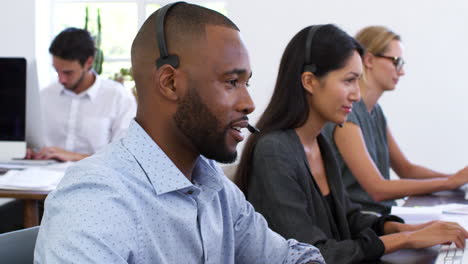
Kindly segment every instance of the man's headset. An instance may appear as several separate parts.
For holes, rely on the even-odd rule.
[[[156,61],[156,65],[159,69],[162,65],[168,64],[175,68],[179,67],[179,59],[177,55],[173,54],[168,54],[168,52],[165,37],[164,27],[166,16],[169,10],[174,6],[181,3],[186,3],[181,1],[180,2],[176,2],[166,5],[159,10],[156,17],[156,34],[159,50],[160,57]],[[256,128],[248,123],[247,129],[252,133],[256,133],[261,132]]]
[[[166,5],[159,10],[156,19],[156,33],[159,50],[160,57],[156,61],[156,65],[159,69],[162,65],[168,64],[175,68],[179,67],[179,59],[177,55],[173,54],[168,54],[165,37],[164,26],[167,13],[172,7],[180,3],[186,3],[179,1],[181,2],[176,2]]]

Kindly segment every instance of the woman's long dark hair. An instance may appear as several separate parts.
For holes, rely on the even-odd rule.
[[[289,43],[286,48],[282,57],[275,87],[271,100],[265,111],[260,118],[256,126],[262,132],[251,135],[247,141],[245,146],[235,175],[236,183],[241,190],[247,195],[247,191],[249,182],[249,176],[252,165],[252,157],[256,144],[261,137],[273,131],[291,129],[301,127],[307,121],[309,114],[309,107],[305,90],[302,84],[301,77],[304,68],[305,60],[305,54],[306,38],[311,27],[306,27],[296,34]],[[342,68],[348,60],[356,50],[362,57],[363,49],[357,41],[346,33],[334,25],[328,24],[322,26],[315,32],[311,46],[311,54],[309,62],[316,65],[316,71],[313,73],[319,78],[324,77],[328,72]]]

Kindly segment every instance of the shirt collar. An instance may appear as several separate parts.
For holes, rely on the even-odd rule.
[[[136,159],[151,183],[157,195],[192,187],[194,186],[176,166],[157,144],[135,120],[132,121],[123,140],[123,144],[132,154]],[[220,178],[220,171],[212,161],[200,156],[197,161],[191,177],[202,189],[205,187],[212,191],[218,191],[223,187]]]
[[[87,89],[79,94],[75,94],[75,93],[71,91],[66,89],[62,84],[60,91],[59,89],[60,95],[69,95],[79,97],[88,97],[92,101],[95,99],[98,93],[99,88],[101,85],[101,80],[100,76],[93,71],[91,72],[95,75],[95,80],[93,84]]]
[[[192,179],[198,183],[203,189],[206,189],[212,192],[217,192],[222,189],[223,185],[222,182],[221,177],[225,177],[224,173],[218,166],[215,161],[207,159],[204,156],[200,156],[193,171],[192,175]]]
[[[86,90],[83,92],[86,93],[88,95],[92,102],[95,99],[98,93],[99,89],[101,86],[101,80],[100,76],[93,71],[94,77],[95,75],[95,80],[93,84]]]

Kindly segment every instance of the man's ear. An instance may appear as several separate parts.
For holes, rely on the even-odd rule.
[[[175,79],[175,74],[177,70],[170,65],[165,65],[161,66],[161,68],[156,70],[154,75],[156,79],[154,83],[157,84],[155,88],[158,89],[162,96],[167,99],[172,101],[176,101],[179,99],[179,95],[180,91],[177,91]]]
[[[309,94],[313,95],[315,91],[319,86],[319,81],[315,75],[314,73],[308,72],[303,72],[301,76],[301,81],[304,88]]]
[[[93,66],[94,58],[93,56],[89,56],[86,60],[84,64],[84,68],[88,70],[92,70],[91,69]]]
[[[366,52],[363,57],[363,66],[368,69],[372,69],[375,57],[374,56],[374,55],[368,52]]]

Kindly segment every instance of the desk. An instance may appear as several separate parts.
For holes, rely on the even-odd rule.
[[[427,195],[415,196],[410,197],[405,201],[404,206],[433,206],[443,204],[453,203],[457,203],[468,204],[468,200],[464,199],[465,192],[458,190],[451,191],[443,191]]]
[[[0,189],[0,198],[12,198],[19,199],[24,201],[24,217],[23,222],[25,228],[31,227],[39,225],[40,221],[39,216],[39,201],[44,201],[50,191],[44,191],[22,190],[12,190]],[[0,176],[6,172],[6,170],[0,172]]]
[[[380,263],[391,264],[430,264],[434,263],[438,254],[439,246],[434,246],[434,247],[423,249],[410,249],[400,250],[383,256]],[[434,193],[434,194],[409,197],[404,204],[404,206],[432,206],[450,203],[459,203],[468,204],[468,200],[464,200],[464,191],[455,190],[457,191],[446,191]]]
[[[24,201],[24,227],[26,228],[35,226],[39,225],[39,201],[43,201],[49,193],[49,191],[39,191],[17,190],[6,190],[0,189],[0,197],[7,198],[12,198],[19,199]]]

